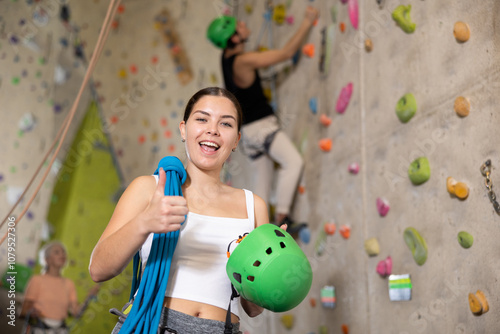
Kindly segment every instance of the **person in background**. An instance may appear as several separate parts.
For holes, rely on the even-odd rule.
[[[241,298],[232,298],[231,283],[226,273],[227,247],[236,238],[260,225],[269,223],[265,202],[259,197],[246,190],[230,187],[222,182],[220,174],[224,164],[239,143],[242,118],[240,105],[232,93],[223,88],[209,87],[196,92],[188,102],[179,129],[185,147],[187,159],[185,163],[186,179],[182,187],[182,196],[164,196],[164,189],[166,181],[165,171],[160,168],[159,175],[140,176],[131,183],[121,197],[109,222],[92,254],[89,270],[94,281],[99,282],[108,280],[119,274],[139,250],[143,272],[151,252],[153,235],[180,230],[176,247],[172,258],[159,327],[160,333],[189,333],[206,334],[223,333],[229,320],[231,333],[239,333],[239,302],[246,313],[252,318],[262,312],[263,308]],[[128,315],[122,314],[112,333],[119,332]],[[227,311],[231,299],[231,312]]]
[[[289,216],[303,168],[303,159],[289,138],[280,127],[279,121],[272,108],[264,95],[258,70],[271,66],[292,58],[299,49],[306,36],[318,17],[318,10],[308,5],[303,20],[294,34],[282,48],[262,51],[245,51],[245,43],[250,35],[250,31],[244,22],[238,21],[232,16],[221,16],[212,21],[207,30],[207,37],[217,47],[223,49],[222,56],[222,70],[226,88],[236,96],[242,107],[244,116],[242,131],[242,143],[243,151],[250,160],[250,168],[253,172],[253,191],[267,202],[269,202],[274,167],[274,163],[279,163],[279,170],[277,174],[276,189],[277,204],[275,217],[271,217],[277,225],[288,223],[289,228],[293,230],[294,226]]]
[[[65,322],[66,318],[70,315],[77,317],[83,312],[85,303],[81,305],[78,303],[75,285],[73,281],[62,276],[62,271],[67,262],[67,253],[63,244],[58,241],[52,241],[43,247],[41,251],[40,262],[43,268],[41,274],[33,276],[30,280],[27,287],[21,311],[21,317],[28,317],[31,324],[31,333],[36,334],[65,334],[69,332]],[[88,298],[95,296],[98,292],[99,286],[95,285],[89,293]]]

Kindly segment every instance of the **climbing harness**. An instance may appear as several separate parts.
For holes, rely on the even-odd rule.
[[[132,306],[128,315],[123,325],[120,330],[120,333],[156,333],[159,326],[161,313],[167,285],[173,255],[179,236],[179,229],[177,231],[159,234],[155,233],[153,239],[151,249],[144,273],[141,278],[139,264],[140,262],[138,253],[135,254],[133,263],[134,267],[134,273],[131,291]],[[182,185],[185,181],[187,176],[186,172],[180,160],[175,157],[165,157],[160,161],[154,174],[158,176],[160,167],[164,169],[166,174],[166,181],[164,192],[165,196],[182,196]]]
[[[493,185],[490,177],[491,171],[491,160],[489,159],[481,166],[480,170],[481,174],[485,177],[485,185],[488,191],[488,196],[496,212],[496,213],[500,215],[500,205],[496,198],[496,194],[493,190]]]

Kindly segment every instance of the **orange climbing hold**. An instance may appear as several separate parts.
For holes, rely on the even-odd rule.
[[[325,152],[329,152],[331,150],[332,146],[332,140],[329,138],[324,138],[319,141],[319,146],[321,150]]]
[[[299,194],[304,194],[305,192],[305,187],[301,185],[299,187],[298,185],[298,190]]]
[[[458,182],[452,177],[448,177],[446,182],[447,190],[450,194],[454,195],[458,198],[461,199],[465,199],[468,197],[469,193],[469,188],[466,184],[462,182]]]
[[[339,24],[339,28],[342,33],[345,31],[345,24],[344,22],[340,22]]]
[[[346,324],[342,324],[341,329],[342,329],[342,333],[345,334],[349,334],[349,328]]]
[[[320,117],[320,122],[323,126],[327,127],[331,124],[332,120],[332,119],[325,114],[321,114]]]
[[[339,230],[339,232],[344,239],[349,239],[351,230],[350,226],[346,225],[342,225]]]
[[[310,43],[309,44],[305,44],[302,50],[304,54],[305,55],[311,58],[314,56],[315,52],[315,48],[314,44]]]
[[[327,235],[334,235],[336,231],[336,227],[335,223],[325,223],[324,226],[324,230]]]

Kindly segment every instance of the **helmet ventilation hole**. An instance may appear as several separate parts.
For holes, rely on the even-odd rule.
[[[285,235],[279,230],[281,229],[275,229],[275,232],[276,236],[281,237],[285,237]]]
[[[272,252],[272,248],[270,246],[266,251],[266,252],[269,256]]]
[[[241,275],[235,272],[234,271],[233,276],[241,285]]]
[[[282,248],[286,248],[286,245],[282,242],[280,242],[281,249]]]
[[[253,282],[255,278],[254,276],[249,276],[248,275],[247,280]]]
[[[256,260],[253,264],[254,267],[259,267],[261,263],[259,260]]]

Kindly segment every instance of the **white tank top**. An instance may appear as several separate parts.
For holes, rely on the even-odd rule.
[[[165,296],[189,300],[209,304],[223,309],[227,309],[231,295],[231,284],[226,272],[227,257],[226,252],[229,244],[240,236],[253,230],[255,225],[254,212],[254,200],[252,191],[244,189],[245,193],[248,218],[235,218],[207,216],[189,212],[185,221],[181,227],[178,242],[173,257]],[[151,233],[139,251],[144,271],[150,251],[154,233]],[[239,316],[238,298],[234,298],[231,305],[231,312]]]

